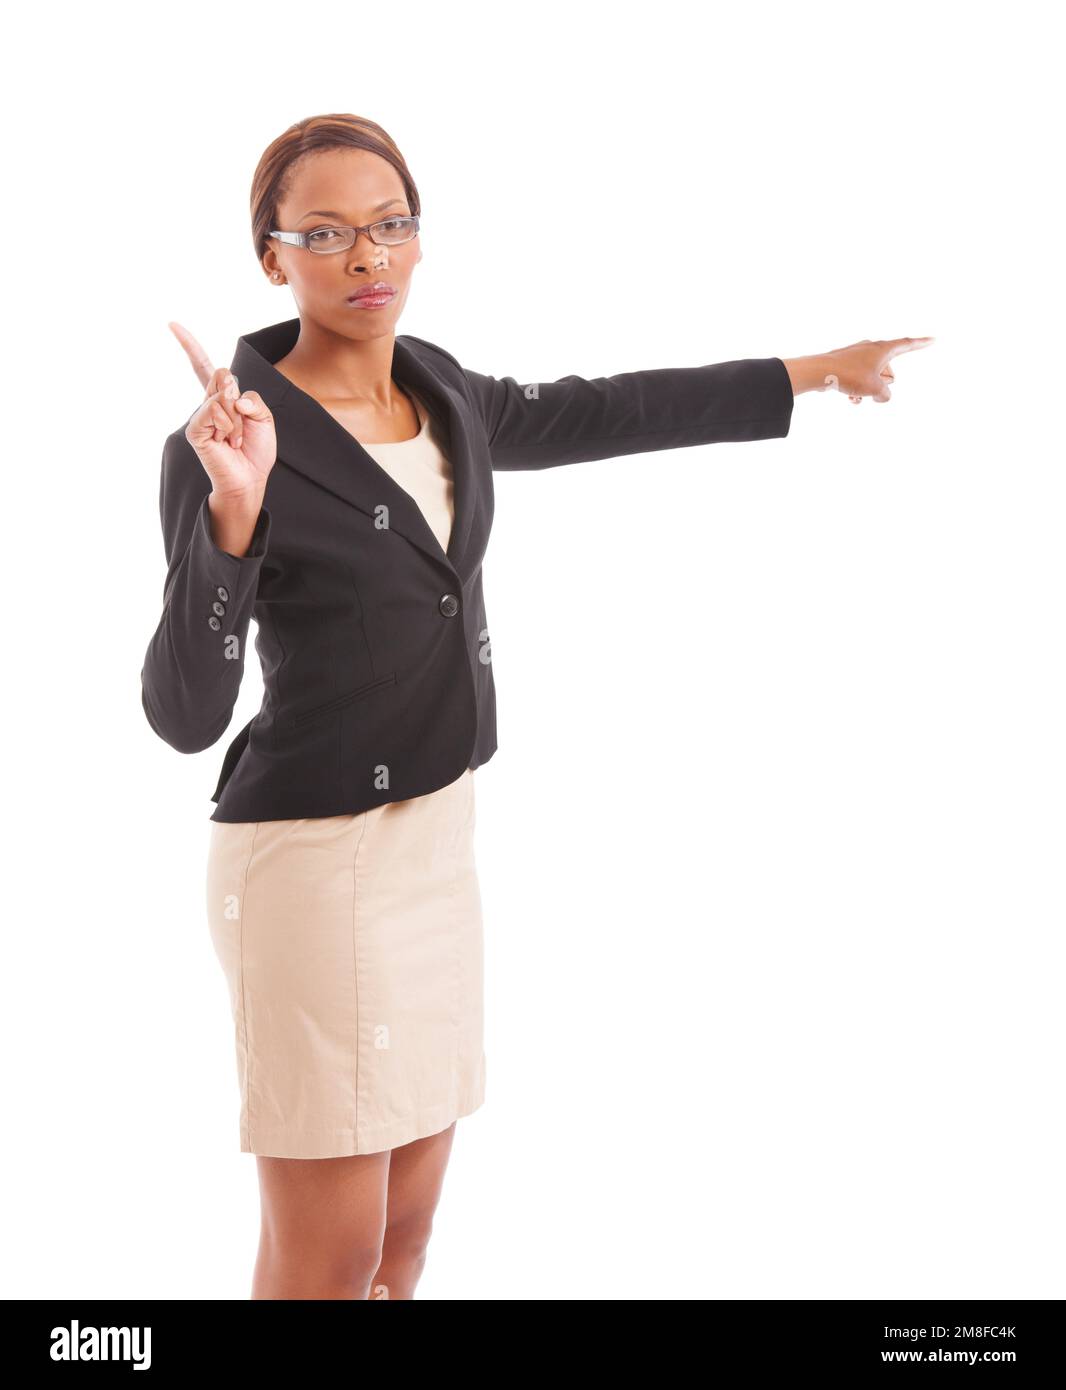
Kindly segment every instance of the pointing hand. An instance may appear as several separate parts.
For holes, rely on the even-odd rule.
[[[893,340],[865,340],[821,355],[819,360],[826,368],[823,383],[816,390],[836,389],[847,394],[853,403],[860,404],[864,396],[869,396],[878,403],[886,402],[892,397],[888,385],[896,379],[890,363],[896,355],[922,348],[936,340],[932,337],[906,337]]]

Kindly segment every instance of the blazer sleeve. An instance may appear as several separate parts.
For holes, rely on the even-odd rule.
[[[218,741],[230,721],[244,671],[245,647],[261,569],[267,551],[271,521],[265,505],[259,513],[247,554],[239,558],[219,548],[213,538],[209,501],[211,482],[182,429],[168,436],[163,451],[159,505],[167,564],[162,615],[146,650],[141,676],[143,709],[153,730],[177,751],[195,754]]]
[[[590,379],[569,375],[554,381],[521,385],[511,376],[497,378],[460,367],[486,425],[495,470],[535,469],[614,456],[720,442],[748,441],[787,436],[795,397],[788,373],[780,357],[739,359],[701,366],[649,369]]]

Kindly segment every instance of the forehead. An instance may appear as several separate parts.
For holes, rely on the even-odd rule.
[[[353,149],[318,152],[301,159],[292,169],[279,205],[287,215],[298,218],[309,211],[328,212],[332,216],[354,222],[388,211],[407,211],[407,203],[402,180],[397,170],[386,160],[371,151]]]

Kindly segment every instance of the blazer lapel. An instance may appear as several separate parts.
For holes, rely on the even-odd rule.
[[[447,453],[452,468],[454,518],[447,551],[443,550],[415,500],[318,401],[284,377],[273,365],[290,351],[298,337],[300,321],[297,317],[240,337],[230,367],[241,388],[258,391],[274,415],[278,442],[278,459],[351,505],[374,517],[382,503],[388,506],[389,526],[428,554],[457,568],[469,535],[476,498],[476,475],[462,397],[423,361],[417,348],[400,335],[394,339],[393,378],[402,386],[408,386],[426,405],[442,449]]]

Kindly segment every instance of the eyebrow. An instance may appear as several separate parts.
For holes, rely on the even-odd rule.
[[[331,217],[339,221],[344,221],[344,215],[335,211],[317,210],[310,210],[297,220],[301,222],[312,216]],[[397,203],[402,204],[403,199],[395,198],[380,203],[370,211],[373,216]]]

